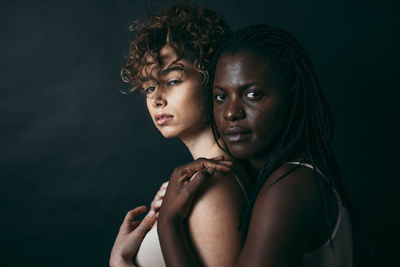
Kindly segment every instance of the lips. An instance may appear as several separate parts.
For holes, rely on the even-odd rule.
[[[250,137],[251,133],[252,132],[248,129],[240,127],[228,127],[223,130],[224,140],[227,141],[231,143],[238,143],[243,141]]]
[[[155,121],[158,126],[163,126],[167,124],[172,120],[174,116],[169,114],[156,114],[154,117]]]

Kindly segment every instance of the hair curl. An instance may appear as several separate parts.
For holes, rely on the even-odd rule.
[[[132,86],[127,92],[131,92],[137,90],[142,90],[141,84],[145,79],[143,73],[144,67],[160,62],[160,50],[166,44],[170,45],[179,58],[184,58],[189,60],[194,64],[194,69],[201,74],[203,85],[207,84],[209,77],[208,69],[211,56],[215,50],[221,37],[230,30],[226,23],[219,18],[214,11],[199,6],[180,4],[165,9],[162,13],[157,15],[153,14],[144,19],[134,22],[129,29],[132,31],[137,32],[137,36],[130,44],[126,65],[122,67],[121,74],[122,80]]]

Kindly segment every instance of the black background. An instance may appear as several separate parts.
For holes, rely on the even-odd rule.
[[[140,204],[148,204],[161,183],[166,180],[174,167],[190,160],[190,155],[179,140],[166,140],[158,133],[146,111],[143,98],[137,94],[123,95],[118,91],[127,87],[120,80],[119,73],[132,35],[128,30],[129,22],[147,13],[145,7],[158,2],[124,1],[0,1],[0,54],[0,262],[0,266],[105,266],[118,228],[126,211]],[[388,266],[398,251],[399,200],[398,179],[398,133],[396,127],[398,123],[399,33],[398,8],[393,1],[328,1],[314,0],[248,1],[238,2],[224,1],[202,1],[209,7],[217,11],[234,29],[256,23],[268,23],[285,28],[299,39],[311,56],[336,118],[337,125],[333,147],[343,170],[343,179],[377,253],[380,266]]]

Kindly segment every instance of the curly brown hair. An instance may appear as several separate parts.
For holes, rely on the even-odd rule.
[[[127,92],[131,92],[135,90],[143,90],[141,85],[145,79],[143,72],[144,67],[160,62],[160,58],[159,54],[162,47],[167,44],[171,46],[178,58],[185,58],[192,62],[195,70],[201,74],[203,85],[207,84],[209,75],[208,68],[210,62],[211,56],[215,50],[219,41],[225,33],[230,32],[230,29],[225,22],[218,17],[215,12],[206,8],[198,6],[183,4],[179,4],[165,9],[161,14],[155,15],[151,15],[146,18],[139,21],[135,21],[129,28],[137,33],[136,37],[130,44],[126,65],[122,68],[121,73],[122,80],[132,86]]]

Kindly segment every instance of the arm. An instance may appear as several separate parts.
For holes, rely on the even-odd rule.
[[[274,183],[280,176],[288,171],[290,167],[282,165],[268,180],[260,192],[253,209],[249,230],[244,247],[240,253],[239,257],[232,266],[299,266],[305,252],[310,245],[312,236],[315,232],[315,228],[321,220],[321,200],[314,176],[309,168],[300,167],[275,184]],[[168,266],[199,266],[201,261],[196,258],[185,233],[181,217],[176,215],[181,211],[186,209],[187,205],[177,203],[175,213],[167,210],[164,214],[160,213],[163,222],[159,222],[159,232],[163,254]],[[196,187],[200,187],[201,181],[192,186],[189,190],[185,190],[183,199],[189,200],[185,203],[190,203],[190,196],[196,193]],[[203,177],[208,177],[207,173],[203,171],[199,178],[207,180]],[[173,197],[178,197],[179,193]]]
[[[235,266],[300,266],[304,254],[309,247],[312,240],[316,235],[318,225],[321,221],[321,208],[322,204],[319,192],[312,170],[304,167],[300,167],[275,184],[275,180],[291,168],[287,166],[283,166],[270,177],[261,190],[257,198],[253,209],[248,232],[244,247]]]
[[[233,266],[238,256],[242,246],[243,236],[239,230],[239,226],[241,221],[241,214],[245,207],[246,201],[240,187],[230,173],[222,174],[216,173],[205,185],[194,202],[192,210],[188,218],[188,230],[190,243],[192,244],[195,252],[203,266]]]
[[[197,266],[201,265],[210,266],[232,266],[234,263],[240,250],[242,242],[242,236],[238,229],[240,222],[240,214],[245,204],[245,200],[239,185],[230,174],[225,174],[215,173],[213,177],[205,182],[201,188],[194,202],[193,208],[189,215],[186,226],[186,215],[171,217],[165,216],[166,214],[164,209],[171,204],[170,200],[176,201],[181,195],[189,195],[187,191],[173,194],[171,199],[169,198],[170,194],[181,187],[175,187],[174,179],[172,176],[163,205],[161,208],[158,226],[160,241],[164,256],[167,266]],[[187,186],[192,185],[202,179],[199,173]],[[187,203],[191,201],[183,200],[182,202]],[[204,174],[208,175],[204,170]]]
[[[162,248],[172,249],[171,254],[175,257],[179,246],[184,253],[179,258],[185,258],[188,254],[198,265],[205,266],[233,266],[240,251],[242,243],[242,235],[238,228],[239,228],[241,217],[241,212],[245,206],[245,200],[240,188],[234,178],[229,175],[224,175],[216,173],[203,187],[193,202],[193,207],[189,215],[187,220],[173,221],[166,221],[167,225],[160,226],[163,222],[159,222],[158,227],[166,227],[167,231],[164,236],[160,236],[160,242],[167,241],[161,244]],[[168,266],[179,266],[174,259],[170,262],[164,257]],[[192,261],[188,261],[184,266],[195,266]],[[168,258],[169,253],[165,253]]]

